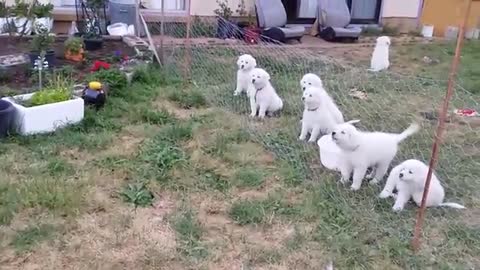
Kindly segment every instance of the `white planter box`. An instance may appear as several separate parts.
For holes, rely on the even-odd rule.
[[[29,100],[34,94],[26,94],[12,97],[12,98],[7,97],[2,99],[4,99],[11,102],[15,108],[14,125],[16,131],[22,135],[27,135],[52,132],[58,129],[66,126],[70,124],[74,124],[80,122],[84,116],[84,103],[83,99],[77,97],[71,100],[38,106],[30,107],[25,107],[14,102],[21,100]]]

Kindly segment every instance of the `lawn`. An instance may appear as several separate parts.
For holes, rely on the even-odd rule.
[[[428,160],[436,122],[425,118],[425,114],[433,115],[444,94],[444,83],[439,76],[446,77],[442,61],[429,79],[389,72],[378,74],[367,73],[364,68],[349,66],[311,50],[279,47],[263,48],[230,45],[226,47],[196,46],[191,49],[191,81],[187,84],[181,82],[184,48],[167,48],[167,69],[142,68],[138,70],[131,85],[125,87],[120,84],[113,89],[105,108],[99,111],[88,110],[82,123],[51,134],[25,137],[13,136],[1,141],[0,210],[0,264],[8,269],[321,269],[331,260],[338,269],[474,269],[480,267],[480,225],[479,221],[480,175],[479,127],[451,118],[440,156],[438,174],[446,187],[448,200],[465,204],[468,210],[432,209],[427,211],[421,251],[414,255],[409,248],[416,210],[412,203],[400,214],[391,212],[393,201],[376,198],[382,187],[365,184],[357,193],[338,183],[339,175],[320,167],[317,146],[297,141],[302,107],[300,97],[299,80],[306,71],[318,73],[348,119],[361,119],[360,127],[367,130],[401,131],[414,119],[422,123],[422,131],[403,143],[394,165],[408,157]],[[234,97],[235,58],[242,53],[251,53],[272,76],[272,81],[287,105],[281,116],[260,121],[248,119],[248,104],[245,97]],[[452,107],[478,107],[479,94],[458,89]],[[414,56],[399,51],[394,57],[410,57],[421,60],[422,54],[435,52],[416,48]],[[351,89],[367,92],[368,100],[359,100],[348,95]],[[462,82],[471,85],[477,82],[465,68],[461,74]],[[470,59],[479,50],[467,49],[463,59]]]

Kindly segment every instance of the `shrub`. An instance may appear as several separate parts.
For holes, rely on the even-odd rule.
[[[126,76],[122,71],[114,69],[109,69],[107,70],[103,69],[90,74],[91,75],[87,76],[87,81],[98,81],[108,85],[109,87],[109,93],[113,96],[117,95],[118,91],[126,87],[127,85],[127,80]]]

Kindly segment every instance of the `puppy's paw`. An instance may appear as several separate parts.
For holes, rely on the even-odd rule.
[[[367,179],[373,179],[374,175],[374,172],[373,171],[371,172],[364,177]]]
[[[372,185],[377,185],[380,181],[378,179],[374,178],[370,181],[369,180],[369,184]]]
[[[402,211],[403,210],[403,206],[398,205],[394,205],[392,208],[393,211],[398,212]]]
[[[384,190],[379,194],[379,198],[385,199],[386,198],[390,197],[392,195],[389,191],[385,190]]]
[[[238,96],[240,93],[240,91],[236,90],[235,90],[233,95],[236,96]]]
[[[256,115],[256,113],[251,113],[249,116],[252,118],[254,118]]]
[[[352,184],[353,185],[349,188],[353,191],[356,191],[360,189],[360,185],[356,185]]]
[[[306,138],[306,136],[304,136],[300,135],[298,139],[300,141],[304,141]]]
[[[346,184],[348,181],[349,180],[343,177],[342,178],[341,176],[340,181],[342,184]]]
[[[316,143],[316,140],[311,138],[308,140],[308,143]]]

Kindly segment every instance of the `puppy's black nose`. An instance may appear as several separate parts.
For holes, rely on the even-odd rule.
[[[302,99],[303,102],[305,99],[305,97],[300,98]]]
[[[303,87],[304,92],[306,89],[306,87]]]
[[[252,83],[255,83],[256,80],[254,79],[252,79]]]
[[[245,68],[244,67],[244,65],[241,65],[241,69]]]
[[[334,136],[336,133],[337,132],[332,132],[332,136]]]
[[[405,175],[402,173],[400,173],[399,176],[401,178]]]

